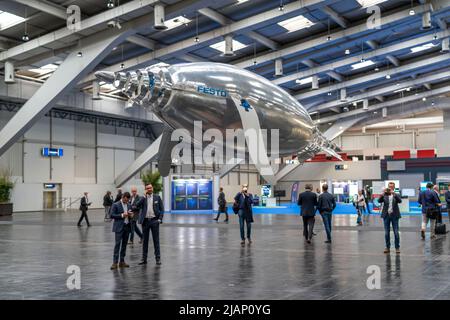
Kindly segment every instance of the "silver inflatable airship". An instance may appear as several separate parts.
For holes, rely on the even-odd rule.
[[[246,70],[226,64],[206,62],[169,65],[162,62],[136,71],[122,72],[111,72],[99,71],[94,74],[98,79],[112,84],[126,95],[134,102],[153,111],[156,116],[165,123],[169,130],[185,128],[193,135],[193,121],[202,121],[203,131],[212,128],[221,130],[225,136],[226,129],[260,127],[254,129],[279,129],[279,156],[297,155],[300,163],[322,151],[339,158],[336,146],[322,135],[303,106],[289,94],[263,77]]]

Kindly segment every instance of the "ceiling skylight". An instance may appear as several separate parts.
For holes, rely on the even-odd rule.
[[[307,18],[302,15],[300,15],[280,22],[278,24],[289,32],[293,32],[301,29],[308,28],[309,28],[315,24],[315,23],[311,21]]]
[[[357,69],[359,69],[367,67],[372,65],[375,63],[371,60],[367,60],[353,65],[351,67],[356,70]]]
[[[357,0],[358,3],[363,7],[370,7],[386,1],[388,0]]]
[[[411,51],[412,52],[414,53],[422,51],[428,50],[436,46],[432,43],[428,43],[417,47],[412,48]]]
[[[225,52],[225,41],[221,41],[212,45],[210,45],[210,47],[223,53]],[[237,51],[246,47],[248,46],[239,42],[233,39],[232,41],[233,45],[233,51]]]
[[[307,77],[309,78],[298,79],[294,82],[296,82],[296,84],[302,85],[310,83],[312,83],[313,79],[313,77]]]
[[[19,16],[3,11],[0,10],[0,30],[4,30],[11,27],[24,21],[25,19]]]
[[[33,69],[29,69],[29,71],[41,74],[47,73],[55,71],[58,67],[57,65],[53,64],[49,64],[42,66],[43,67]]]
[[[166,20],[164,24],[167,26],[167,30],[170,30],[185,24],[189,23],[191,20],[187,18],[182,16],[179,16],[169,20]]]

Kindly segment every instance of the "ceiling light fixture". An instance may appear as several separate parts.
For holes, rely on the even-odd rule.
[[[370,7],[386,1],[388,0],[357,0],[358,3],[363,7]]]
[[[349,55],[351,53],[349,49],[346,49],[345,52],[346,55]]]
[[[315,24],[307,18],[302,15],[300,15],[295,17],[282,21],[278,23],[277,24],[288,31],[288,32],[292,32],[300,30],[305,28],[309,28]]]
[[[109,0],[107,3],[107,8],[109,8],[110,9],[115,7],[114,1],[113,0]]]
[[[367,60],[361,59],[361,62],[353,65],[351,66],[354,70],[364,68],[372,65],[375,63],[371,60]]]
[[[223,53],[225,53],[225,41],[222,41],[209,46],[212,48]],[[232,41],[232,45],[233,51],[238,51],[248,46],[244,44],[238,41],[233,39]]]
[[[30,40],[30,39],[27,33],[26,33],[22,36],[22,40],[25,41],[25,42]]]
[[[80,50],[77,54],[78,57],[82,57],[82,53]]]
[[[386,79],[391,79],[391,77],[388,73],[386,76]]]
[[[179,16],[172,19],[168,20],[167,19],[164,23],[167,28],[166,30],[170,30],[178,27],[183,25],[188,26],[188,25],[191,21],[191,20],[183,16]]]
[[[278,9],[280,10],[278,11],[283,11],[284,9],[283,1],[281,0],[280,0],[280,4]]]
[[[436,46],[432,43],[428,43],[426,44],[412,48],[411,47],[411,52],[414,53],[427,50],[431,49]]]

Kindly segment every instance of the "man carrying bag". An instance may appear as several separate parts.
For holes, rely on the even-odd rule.
[[[434,239],[435,237],[436,220],[438,216],[440,208],[437,204],[440,204],[440,200],[437,195],[437,193],[433,190],[433,183],[427,183],[427,189],[419,194],[418,202],[422,207],[422,215],[421,236],[424,241],[425,239],[425,233],[428,222],[430,222],[430,239]]]

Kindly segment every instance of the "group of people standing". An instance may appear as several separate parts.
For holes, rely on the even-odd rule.
[[[149,238],[150,232],[152,235],[156,264],[161,266],[161,258],[159,236],[159,225],[163,223],[164,209],[163,203],[159,195],[153,193],[153,187],[150,183],[145,186],[145,194],[142,196],[139,195],[136,187],[131,187],[130,192],[123,192],[119,189],[114,201],[110,191],[106,193],[103,199],[103,205],[105,209],[105,221],[113,221],[112,231],[115,233],[115,242],[113,254],[113,263],[110,269],[112,270],[130,267],[125,261],[127,246],[129,244],[133,245],[134,235],[136,233],[140,239],[139,243],[143,243],[142,252],[142,258],[139,265],[147,265]],[[86,219],[87,225],[90,226],[87,214],[88,207],[92,204],[88,199],[88,194],[86,191],[80,201],[81,216],[78,225],[80,228],[82,219]],[[142,232],[138,225],[138,224],[142,226]]]

